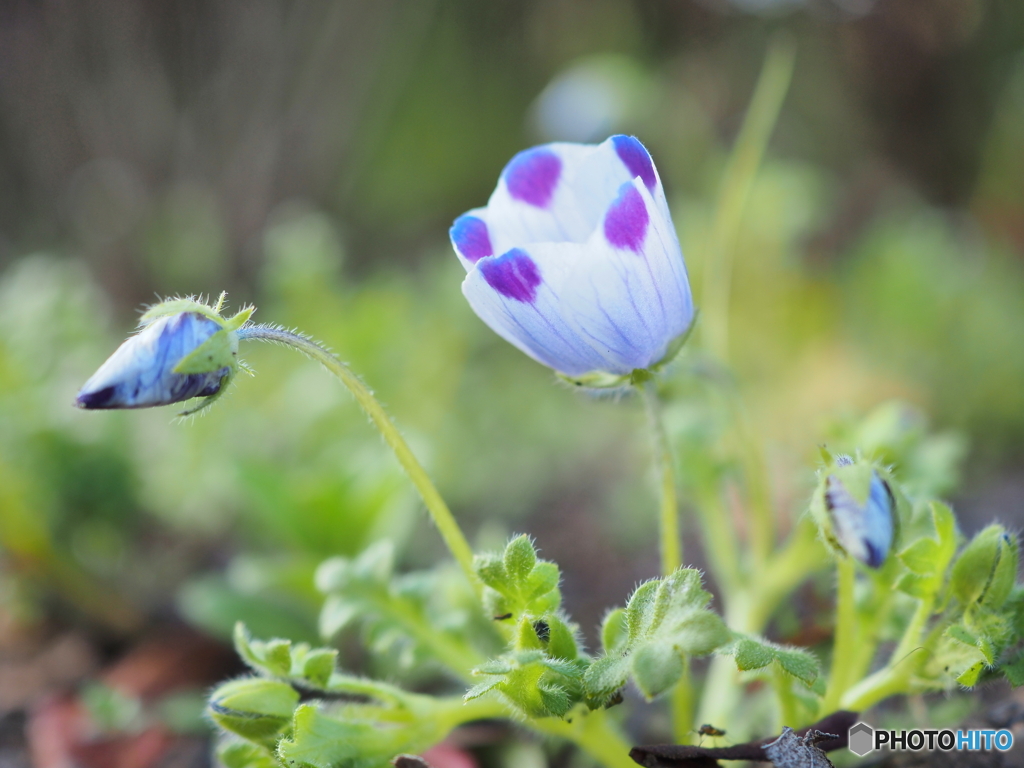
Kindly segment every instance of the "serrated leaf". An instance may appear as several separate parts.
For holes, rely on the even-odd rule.
[[[316,687],[321,688],[326,687],[336,667],[337,651],[333,649],[313,649],[306,654],[302,666],[302,676]]]
[[[645,644],[631,655],[630,671],[637,686],[646,698],[650,700],[666,691],[678,682],[684,671],[684,662],[677,649],[669,645],[651,642]]]
[[[537,562],[536,552],[533,543],[527,535],[520,535],[509,542],[503,554],[503,563],[506,576],[512,582],[525,582],[529,577]]]
[[[950,585],[953,595],[965,606],[981,600],[996,570],[1004,543],[1005,530],[1002,526],[995,524],[989,526],[978,533],[958,557],[952,569]]]
[[[547,614],[557,612],[561,603],[561,596],[558,587],[561,573],[555,563],[538,559],[532,543],[527,536],[521,535],[510,540],[501,556],[492,554],[478,555],[474,558],[474,569],[487,588],[485,592],[485,606],[494,616],[512,616],[518,620],[525,616],[540,618]]]
[[[748,638],[743,638],[737,642],[735,650],[733,654],[739,671],[747,671],[761,669],[772,663],[776,659],[773,650],[764,643],[760,643]]]
[[[367,757],[362,754],[365,740],[372,726],[364,723],[356,724],[325,716],[313,705],[302,705],[295,714],[292,738],[281,741],[278,747],[278,758],[290,765],[307,765],[316,768],[338,768],[358,765],[357,760]]]
[[[588,695],[596,701],[597,705],[603,705],[609,697],[624,686],[628,679],[630,659],[624,655],[614,657],[603,657],[593,662],[588,668],[584,677],[584,685]]]
[[[815,685],[821,675],[818,661],[814,655],[807,651],[796,647],[779,645],[754,636],[743,636],[723,652],[732,654],[740,671],[753,671],[766,668],[771,664],[775,664],[788,674],[798,679],[811,690],[816,690]]]
[[[730,634],[723,621],[718,615],[706,610],[691,610],[677,620],[674,628],[663,634],[672,634],[676,647],[691,656],[703,656],[711,653],[730,639]]]
[[[259,678],[247,678],[222,684],[211,694],[208,705],[209,716],[217,725],[250,741],[271,746],[276,738],[290,724],[295,707],[299,704],[299,694],[287,683]]]
[[[719,616],[706,608],[711,596],[702,588],[700,573],[693,569],[680,569],[668,577],[647,582],[636,589],[621,614],[611,613],[603,630],[607,659],[624,659],[639,688],[649,697],[668,689],[662,686],[668,679],[678,679],[684,664],[683,656],[706,655],[728,641],[731,635]],[[584,681],[589,701],[600,703],[621,684],[617,675],[609,676],[612,671],[618,673],[619,667],[611,662],[599,660],[594,662]],[[618,683],[615,689],[610,688],[612,683]]]
[[[1019,562],[1019,553],[1016,535],[1005,533],[1000,539],[997,560],[991,577],[982,600],[982,604],[991,609],[999,609],[1010,595],[1015,585]]]
[[[979,661],[971,665],[955,678],[960,685],[970,688],[974,686],[977,682],[981,674],[985,667],[985,661]]]
[[[626,612],[620,607],[607,613],[602,624],[601,631],[602,647],[606,655],[620,651],[627,639]]]
[[[499,684],[500,680],[494,680],[490,681],[486,681],[470,688],[464,695],[464,700],[468,701],[476,699],[494,689]]]
[[[808,652],[797,649],[779,649],[777,657],[778,664],[788,673],[799,679],[807,685],[812,685],[819,675],[818,661]]]

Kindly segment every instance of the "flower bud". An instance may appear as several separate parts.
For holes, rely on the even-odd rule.
[[[248,307],[231,319],[222,318],[218,312],[224,295],[215,309],[189,299],[168,301],[154,307],[142,317],[140,332],[125,341],[81,388],[74,404],[83,409],[121,409],[151,407],[179,402],[196,397],[208,398],[199,407],[204,407],[220,395],[239,367],[237,355],[238,340],[236,332],[248,319],[253,310]]]
[[[870,463],[851,459],[842,455],[836,457],[821,483],[812,508],[824,538],[830,547],[840,554],[852,556],[872,568],[880,568],[892,548],[897,525],[897,503],[889,484]]]

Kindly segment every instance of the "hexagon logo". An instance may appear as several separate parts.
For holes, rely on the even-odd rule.
[[[848,734],[848,750],[861,758],[873,751],[873,737],[874,729],[869,725],[863,722],[858,722],[849,729]]]

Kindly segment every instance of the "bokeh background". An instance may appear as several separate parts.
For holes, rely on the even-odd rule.
[[[797,49],[793,81],[736,230],[727,355],[771,471],[773,501],[787,520],[800,513],[812,485],[816,447],[843,425],[895,398],[911,405],[901,416],[938,432],[931,449],[962,470],[947,486],[966,533],[994,518],[1019,526],[1024,494],[1024,6],[1014,0],[383,0],[321,3],[274,0],[11,0],[0,5],[0,767],[209,765],[209,744],[199,715],[204,687],[238,670],[222,641],[238,618],[258,634],[317,641],[313,568],[328,555],[352,554],[385,535],[398,542],[405,567],[426,566],[444,555],[409,486],[348,395],[316,366],[276,347],[243,349],[253,368],[209,414],[188,423],[174,422],[173,411],[83,414],[70,406],[77,388],[133,327],[140,307],[168,294],[218,294],[259,306],[257,319],[305,329],[352,363],[389,407],[476,544],[496,547],[513,531],[531,532],[545,555],[563,565],[567,605],[591,640],[602,612],[657,570],[655,499],[643,415],[635,402],[587,399],[554,384],[550,373],[497,338],[466,307],[446,229],[460,212],[485,202],[505,161],[525,146],[551,140],[594,141],[618,132],[635,134],[650,148],[665,183],[699,303],[707,247],[726,168],[770,41],[786,34]],[[493,764],[544,766],[544,752],[520,746]],[[350,637],[342,655],[353,668],[376,670]],[[688,531],[688,561],[702,563],[695,532]],[[668,416],[682,430],[694,415],[680,408]]]

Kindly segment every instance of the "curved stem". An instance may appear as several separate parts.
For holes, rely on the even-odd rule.
[[[643,399],[654,440],[654,448],[660,471],[660,489],[661,495],[659,521],[659,533],[662,574],[667,576],[679,568],[682,562],[682,549],[678,513],[678,504],[674,463],[671,448],[661,415],[661,406],[654,379],[649,378],[637,387]]]
[[[449,508],[387,413],[368,387],[348,366],[333,354],[315,342],[299,334],[270,326],[252,325],[238,331],[238,338],[274,342],[294,348],[321,364],[344,384],[380,432],[419,493],[446,545],[479,596],[482,586],[474,573],[472,550]]]

